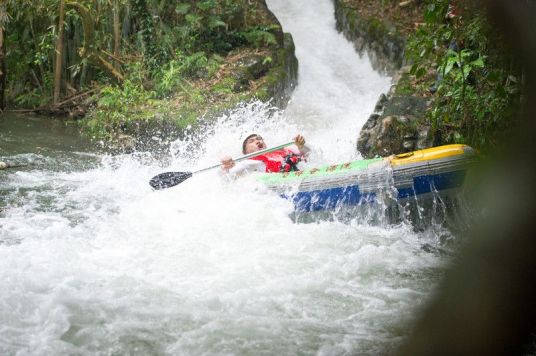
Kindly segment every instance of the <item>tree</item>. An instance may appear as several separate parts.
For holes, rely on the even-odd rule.
[[[61,79],[63,52],[63,36],[64,24],[65,4],[65,0],[60,0],[59,5],[59,16],[56,46],[56,60],[54,74],[54,96],[53,101],[55,106],[59,101],[60,92],[61,84]]]
[[[2,111],[5,107],[5,100],[6,78],[6,68],[5,59],[6,53],[5,44],[4,25],[7,21],[7,15],[6,8],[4,2],[0,6],[0,108]]]
[[[84,44],[80,54],[82,58],[87,58],[91,62],[105,71],[108,72],[116,78],[118,82],[122,82],[124,80],[124,76],[122,72],[114,67],[107,58],[109,54],[100,48],[96,48],[95,26],[95,22],[90,9],[74,1],[69,1],[65,4],[75,9],[80,17],[81,18],[84,35]]]
[[[120,16],[120,5],[119,0],[115,0],[113,6],[113,26],[114,46],[113,53],[115,58],[119,57],[120,44],[121,38],[120,25],[121,27]]]
[[[0,108],[2,111],[5,107],[5,95],[6,79],[5,50],[4,35],[4,31],[3,27],[0,27]]]

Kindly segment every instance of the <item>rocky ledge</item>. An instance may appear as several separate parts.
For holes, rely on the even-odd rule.
[[[368,56],[374,69],[393,77],[393,85],[389,92],[381,95],[372,113],[360,132],[356,149],[366,158],[381,157],[434,146],[434,139],[431,135],[431,130],[425,116],[429,103],[427,98],[414,95],[409,82],[408,68],[405,67],[404,52],[406,42],[405,35],[407,31],[402,31],[389,21],[380,20],[375,16],[367,16],[359,6],[359,1],[339,0],[334,0],[337,27],[354,46],[359,54]]]
[[[430,103],[428,98],[410,95],[401,92],[403,87],[402,83],[407,77],[407,67],[400,70],[394,78],[394,83],[389,92],[381,95],[375,107],[374,111],[361,129],[357,144],[357,149],[365,158],[382,157],[426,148],[434,146],[435,142],[429,123],[424,119],[426,111]]]

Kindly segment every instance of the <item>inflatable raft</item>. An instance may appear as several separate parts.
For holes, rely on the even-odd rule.
[[[456,144],[442,146],[381,158],[361,160],[315,168],[296,172],[263,174],[258,177],[270,189],[293,201],[296,213],[336,210],[347,206],[356,206],[379,201],[386,191],[396,201],[419,198],[436,193],[442,193],[458,189],[463,186],[468,169],[476,160],[474,149],[465,145]]]

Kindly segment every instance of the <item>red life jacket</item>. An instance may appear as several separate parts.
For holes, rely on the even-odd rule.
[[[267,173],[274,173],[294,171],[298,170],[296,164],[301,160],[302,156],[295,153],[291,150],[283,148],[283,149],[271,152],[251,158],[251,159],[261,161],[265,164]]]

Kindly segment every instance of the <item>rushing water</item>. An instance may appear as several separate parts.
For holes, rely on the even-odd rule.
[[[335,30],[331,0],[269,0],[268,4],[294,38],[300,63],[299,82],[289,106],[283,113],[261,103],[246,104],[218,122],[212,131],[173,143],[169,159],[160,162],[147,153],[113,156],[103,155],[58,122],[5,117],[0,120],[0,160],[29,166],[0,171],[0,355],[114,354],[235,355],[379,354],[391,351],[406,336],[409,320],[432,292],[444,261],[441,256],[422,250],[423,243],[434,244],[439,237],[433,234],[417,234],[408,226],[370,226],[358,221],[320,221],[310,224],[296,224],[289,217],[292,210],[290,204],[246,179],[230,183],[222,180],[215,171],[197,175],[176,187],[154,193],[147,184],[151,176],[167,170],[189,170],[212,165],[224,154],[240,155],[240,140],[251,131],[261,133],[271,146],[285,142],[300,131],[313,149],[310,165],[356,159],[355,144],[358,131],[373,108],[378,95],[389,88],[390,79],[378,75]]]

